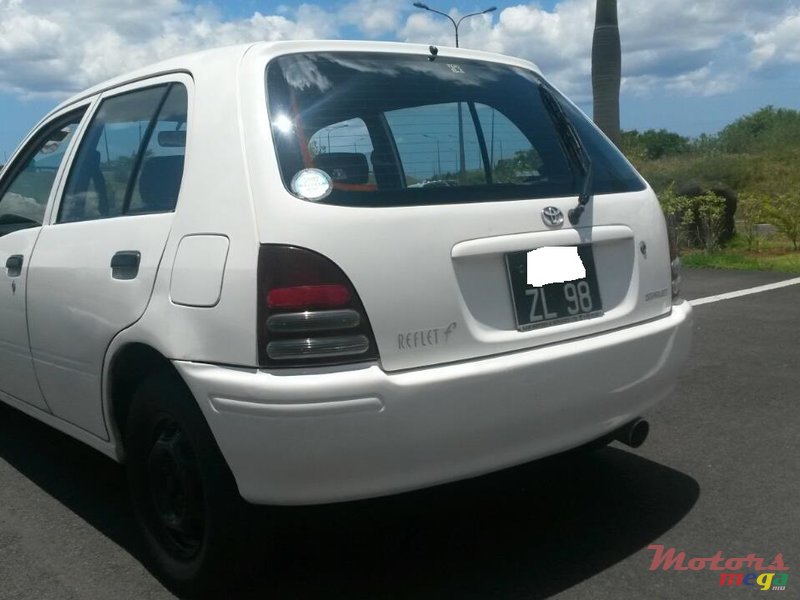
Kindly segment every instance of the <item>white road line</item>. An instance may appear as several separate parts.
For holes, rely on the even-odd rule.
[[[800,277],[778,282],[750,288],[731,292],[697,299],[688,301],[692,306],[696,306],[758,293],[764,292],[794,285],[800,284]]]

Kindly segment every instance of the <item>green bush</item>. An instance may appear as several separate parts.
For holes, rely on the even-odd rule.
[[[689,247],[688,230],[684,221],[690,214],[690,198],[676,194],[673,186],[670,186],[659,194],[659,200],[666,220],[670,238],[675,241],[676,245],[680,248],[684,248]]]
[[[778,196],[800,188],[800,115],[800,111],[767,107],[732,122],[716,135],[703,135],[688,141],[680,136],[666,131],[624,132],[621,148],[658,193],[663,193],[674,183],[679,192],[692,182],[704,189],[728,188],[739,195]]]
[[[669,186],[659,197],[663,211],[665,215],[670,234],[677,243],[678,247],[685,248],[699,247],[707,251],[719,248],[722,235],[724,230],[726,200],[711,191],[692,197],[676,194],[673,187]]]
[[[714,250],[720,246],[720,240],[723,234],[725,218],[725,199],[712,192],[705,193],[691,198],[691,205],[697,227],[697,238],[706,251]]]
[[[760,238],[757,228],[757,225],[765,222],[768,214],[766,201],[762,196],[750,194],[740,196],[737,210],[737,214],[741,223],[740,233],[746,242],[748,250],[758,250]]]
[[[800,134],[800,112],[790,109],[775,108],[770,105],[738,119],[723,129],[717,136],[717,143],[724,152],[736,154],[745,153],[776,152],[787,148],[796,147],[798,138]]]
[[[649,129],[640,133],[638,130],[622,131],[620,144],[623,152],[630,157],[634,157],[640,160],[653,160],[688,153],[691,147],[689,139],[664,129],[658,130]]]
[[[775,226],[793,245],[794,250],[798,251],[798,242],[800,242],[800,194],[795,193],[793,194],[782,194],[773,196],[767,201],[766,212],[768,217]]]

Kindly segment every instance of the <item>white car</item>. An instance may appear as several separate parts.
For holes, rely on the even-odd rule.
[[[57,107],[29,134],[0,177],[0,399],[126,464],[132,499],[158,575],[181,594],[203,591],[239,566],[250,528],[246,506],[328,503],[396,493],[477,475],[615,437],[636,446],[648,433],[640,416],[671,392],[690,349],[692,309],[680,299],[664,219],[653,191],[609,141],[528,62],[495,54],[406,44],[351,42],[277,42],[223,48],[170,60],[94,87]]]

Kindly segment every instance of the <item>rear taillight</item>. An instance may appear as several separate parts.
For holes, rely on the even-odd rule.
[[[259,252],[258,319],[258,356],[261,365],[271,367],[291,367],[336,364],[374,360],[378,358],[377,348],[368,318],[358,295],[348,278],[339,267],[326,257],[307,249],[280,245],[263,245]]]

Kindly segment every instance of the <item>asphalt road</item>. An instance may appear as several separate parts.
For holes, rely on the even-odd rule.
[[[708,557],[721,550],[726,558],[755,554],[769,561],[779,552],[790,569],[786,592],[771,592],[787,599],[800,597],[800,347],[800,285],[697,307],[694,356],[674,395],[648,416],[652,427],[650,440],[636,452],[616,445],[587,456],[558,457],[469,481],[391,498],[308,509],[284,509],[281,520],[292,535],[254,595],[259,598],[524,600],[537,598],[578,599],[728,599],[743,591],[719,587],[719,575],[711,571],[649,571],[652,543],[686,552],[688,557]],[[173,598],[140,563],[141,552],[127,500],[122,470],[111,461],[11,409],[0,406],[0,599],[33,600]],[[687,298],[708,296],[789,278],[780,274],[686,271],[684,288]]]

